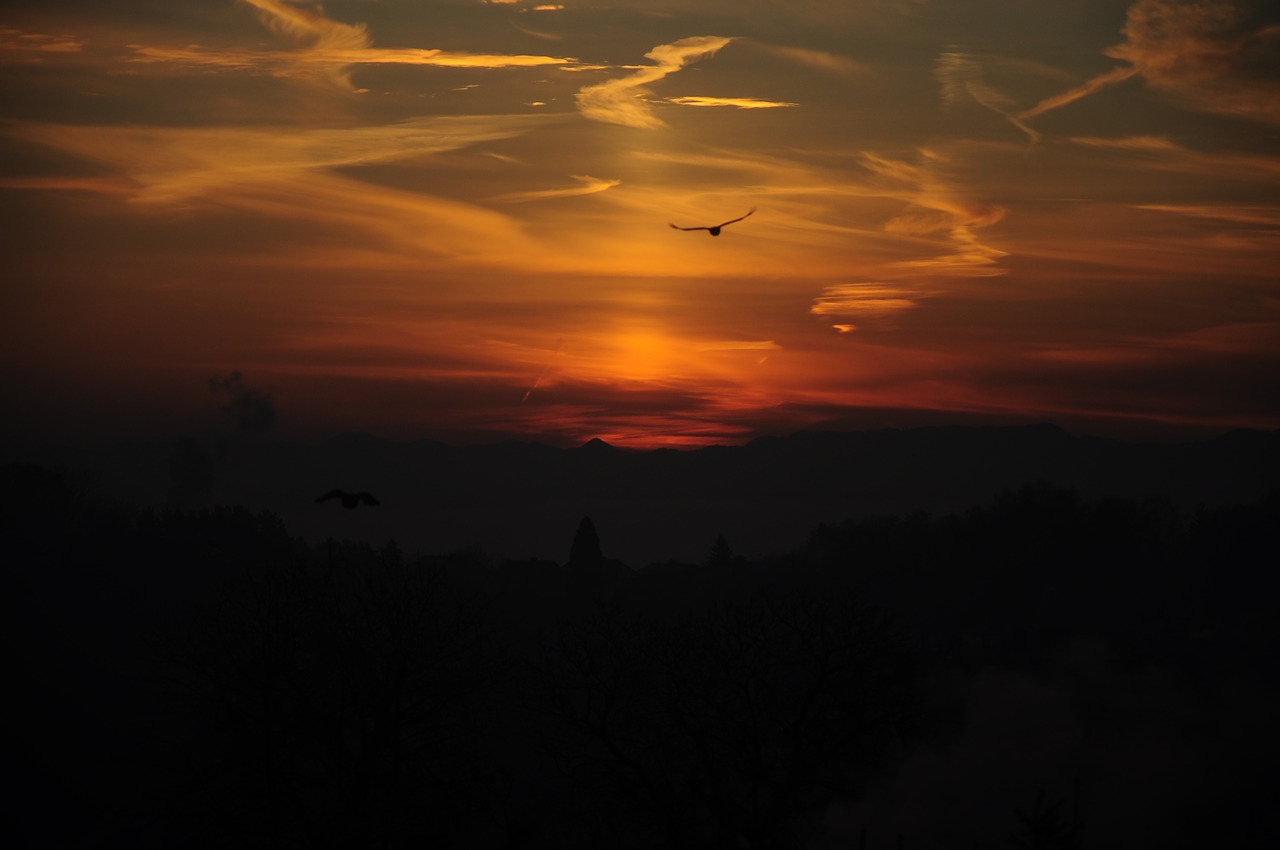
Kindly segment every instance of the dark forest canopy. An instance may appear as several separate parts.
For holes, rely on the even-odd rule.
[[[1277,753],[1268,721],[1279,697],[1269,663],[1280,647],[1272,610],[1278,582],[1268,554],[1280,523],[1280,494],[1233,506],[1185,510],[1166,499],[1090,499],[1047,482],[1023,487],[962,513],[871,517],[819,526],[784,554],[761,560],[733,555],[732,538],[706,528],[704,558],[618,570],[607,534],[587,522],[562,529],[567,549],[577,527],[579,562],[496,560],[479,548],[420,556],[388,543],[302,542],[277,517],[240,508],[146,511],[101,501],[46,468],[13,465],[3,468],[12,626],[19,652],[15,767],[24,776],[22,846],[289,847],[849,847],[869,828],[872,846],[997,846],[1047,830],[1058,838],[1039,847],[1242,846],[1276,822],[1264,806],[1267,756]],[[965,765],[964,789],[920,790]],[[959,814],[945,800],[971,788],[985,795]],[[1138,754],[1148,741],[1161,740],[1159,763]],[[1114,771],[1147,778],[1118,791]],[[1003,743],[1033,735],[1015,755]],[[1001,707],[1024,704],[1015,722]]]

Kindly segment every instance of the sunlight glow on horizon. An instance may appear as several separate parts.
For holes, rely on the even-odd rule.
[[[72,430],[140,415],[192,416],[209,375],[238,371],[279,388],[281,432],[341,426],[339,414],[386,433],[522,433],[650,447],[747,440],[756,433],[857,421],[861,410],[1001,418],[1183,427],[1189,433],[1280,425],[1280,400],[1266,388],[1280,363],[1280,155],[1280,82],[1262,70],[1280,63],[1280,12],[1232,0],[1131,0],[1122,7],[1022,9],[1016,17],[968,0],[948,15],[929,5],[886,3],[856,9],[825,0],[787,14],[765,4],[630,0],[549,8],[510,2],[346,5],[340,10],[301,0],[175,0],[165,21],[150,20],[141,0],[76,11],[19,0],[0,22],[5,218],[6,389],[23,400],[22,428]],[[755,207],[758,213],[711,236],[667,226],[711,226]],[[83,400],[96,408],[77,423],[63,414]]]

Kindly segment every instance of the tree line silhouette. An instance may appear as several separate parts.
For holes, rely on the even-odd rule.
[[[1130,664],[1173,664],[1207,694],[1227,682],[1276,697],[1267,659],[1276,656],[1274,541],[1280,495],[1232,508],[1183,512],[1165,500],[1087,500],[1047,483],[1027,486],[962,515],[886,517],[820,527],[796,550],[748,563],[711,529],[703,564],[658,563],[634,571],[605,557],[607,538],[586,520],[573,540],[569,562],[494,562],[479,548],[435,556],[336,540],[312,546],[293,538],[275,517],[234,508],[156,513],[101,502],[48,469],[11,465],[4,469],[11,633],[17,652],[13,745],[20,846],[337,848],[500,847],[740,848],[867,847],[867,830],[836,835],[823,818],[833,804],[858,801],[918,743],[951,741],[964,732],[965,707],[923,684],[939,672],[989,666],[1034,671],[1075,634],[1102,636]],[[1070,818],[1062,800],[1045,797],[1042,777],[1028,777],[1025,796],[1008,800],[1004,833],[970,836],[956,847],[1110,847],[1075,790]],[[1184,813],[1185,847],[1221,837],[1224,817],[1239,825],[1236,847],[1275,818],[1205,798],[1202,811]],[[895,825],[899,846],[912,846],[912,822]]]

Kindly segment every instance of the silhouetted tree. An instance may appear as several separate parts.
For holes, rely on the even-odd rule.
[[[267,847],[396,847],[443,836],[477,807],[486,757],[481,730],[491,706],[486,700],[501,671],[486,635],[482,599],[450,582],[442,572],[404,561],[397,550],[330,544],[324,562],[283,564],[247,573],[230,583],[168,641],[169,694],[183,721],[179,744],[189,781],[185,803],[194,827],[213,846],[229,841]]]
[[[1062,798],[1049,802],[1044,789],[1038,791],[1030,810],[1016,809],[1016,815],[1021,825],[1019,829],[1009,836],[1009,843],[1019,850],[1074,850],[1078,847],[1079,831],[1079,784],[1077,778],[1074,785],[1072,808],[1069,814],[1062,811],[1067,799]]]
[[[598,535],[595,526],[590,517],[584,515],[574,536],[570,551],[569,564],[575,567],[591,567],[600,564],[604,559]]]
[[[885,624],[851,602],[806,595],[782,597],[763,592],[733,604],[721,604],[697,616],[666,623],[606,612],[594,618],[561,623],[544,648],[536,697],[548,722],[546,739],[565,778],[617,833],[607,838],[623,846],[799,847],[805,818],[836,797],[857,798],[867,780],[882,768],[895,742],[910,731],[914,714],[910,655]]]
[[[707,567],[714,569],[723,568],[733,565],[734,555],[722,532],[716,538],[705,562]]]

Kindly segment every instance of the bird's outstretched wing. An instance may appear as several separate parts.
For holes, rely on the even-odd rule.
[[[345,494],[340,490],[335,489],[326,493],[315,499],[315,503],[320,503],[333,498],[340,498]]]
[[[747,213],[740,217],[721,223],[715,227],[723,227],[729,224],[741,221],[751,215],[756,211],[756,207],[753,206]]]
[[[368,492],[363,491],[354,495],[354,498],[358,500],[361,503],[372,506],[380,505],[380,502]]]
[[[669,222],[669,226],[675,229],[685,231],[695,231],[699,230],[716,231],[729,224],[741,221],[751,215],[757,210],[754,206],[745,214],[737,218],[729,220],[713,226],[682,227]]]

